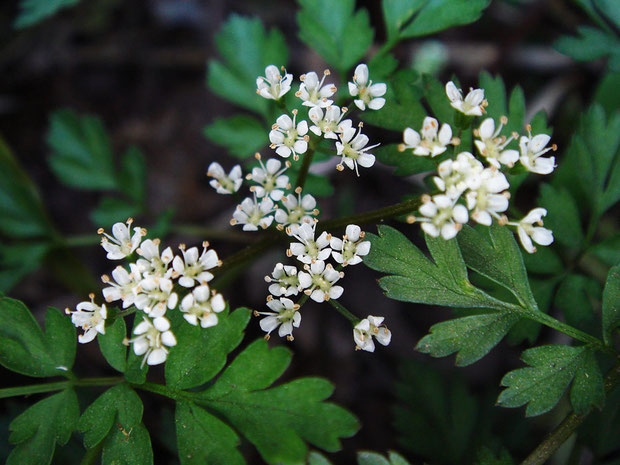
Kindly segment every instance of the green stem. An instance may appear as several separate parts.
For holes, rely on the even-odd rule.
[[[309,170],[315,152],[314,148],[309,147],[306,152],[297,178],[296,185],[297,187],[301,187],[303,189]]]
[[[416,210],[420,205],[421,201],[419,196],[390,206],[363,213],[351,215],[347,217],[338,218],[317,223],[317,229],[321,231],[329,229],[334,229],[351,224],[355,224],[360,225],[380,222],[380,221],[398,216],[404,215]]]
[[[91,448],[87,449],[79,465],[91,465],[96,463],[101,453],[103,447],[104,441],[100,441],[98,444]]]
[[[599,350],[614,356],[616,355],[615,351],[606,345],[599,339],[572,326],[558,320],[547,314],[542,312],[537,309],[532,309],[517,305],[507,304],[505,305],[512,311],[524,317],[538,322],[544,325],[554,329],[584,343],[589,344],[595,347]]]
[[[42,393],[57,391],[65,389],[69,387],[84,387],[107,386],[117,384],[124,381],[124,377],[100,377],[98,378],[86,378],[38,384],[0,389],[0,399],[4,398]]]
[[[386,54],[392,50],[399,42],[399,38],[398,37],[394,37],[385,42],[375,54],[373,57],[373,60]]]
[[[353,314],[341,304],[337,301],[331,298],[328,302],[340,313],[348,319],[352,324],[353,325],[355,325],[361,320]]]
[[[68,247],[77,247],[90,246],[98,244],[101,240],[101,236],[97,234],[87,234],[83,235],[76,235],[67,237],[61,240],[63,244]]]
[[[543,465],[557,450],[575,431],[579,425],[583,422],[587,415],[579,415],[572,412],[547,436],[526,459],[521,462],[521,465]],[[620,363],[617,363],[608,374],[605,379],[605,390],[608,393],[620,383]]]

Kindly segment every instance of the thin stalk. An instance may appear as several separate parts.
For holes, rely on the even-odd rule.
[[[124,378],[120,377],[101,377],[99,378],[86,378],[45,383],[23,386],[13,387],[0,389],[0,399],[4,398],[50,392],[62,390],[71,387],[87,387],[106,386],[118,384],[124,381]]]
[[[373,57],[373,59],[380,57],[386,54],[392,50],[399,42],[399,37],[395,37],[385,42],[375,54]]]
[[[526,459],[521,462],[521,465],[543,465],[557,450],[575,431],[588,415],[579,415],[573,412],[564,418],[564,420],[545,438]],[[617,363],[605,378],[605,391],[608,393],[620,383],[620,363]]]
[[[86,450],[84,455],[79,465],[91,465],[96,463],[101,453],[103,447],[104,441],[100,441],[98,444],[91,448]]]
[[[350,224],[355,224],[359,225],[373,223],[410,213],[418,208],[421,202],[420,197],[416,196],[417,197],[390,206],[362,213],[320,222],[316,225],[319,231],[338,228]]]
[[[340,313],[348,319],[352,324],[353,325],[355,325],[361,320],[353,314],[341,304],[336,300],[332,299],[331,298],[328,302]]]
[[[296,181],[296,186],[303,188],[308,174],[309,170],[315,151],[313,148],[309,148],[304,155],[303,161]]]

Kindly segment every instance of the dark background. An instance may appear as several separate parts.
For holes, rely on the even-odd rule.
[[[296,75],[325,67],[323,61],[296,38],[295,3],[290,0],[216,0],[212,1],[138,0],[87,0],[36,26],[17,32],[11,26],[17,12],[17,2],[1,2],[0,16],[0,132],[38,186],[57,226],[68,235],[92,233],[97,229],[87,218],[101,195],[68,189],[60,184],[47,166],[48,149],[45,142],[49,115],[63,106],[102,117],[117,153],[133,143],[141,148],[147,159],[149,208],[155,213],[174,207],[175,221],[226,229],[235,201],[216,194],[209,186],[204,172],[213,159],[232,166],[222,149],[209,143],[202,134],[203,128],[216,118],[239,111],[207,90],[205,83],[206,62],[215,56],[214,35],[231,12],[260,17],[266,26],[281,28],[290,44],[289,71]],[[465,376],[472,393],[483,395],[489,409],[503,373],[517,366],[520,350],[503,343],[480,362],[469,368],[451,370],[452,359],[437,360],[415,353],[413,347],[433,323],[449,317],[448,311],[402,304],[384,298],[375,283],[376,274],[361,266],[346,272],[342,302],[357,315],[384,315],[394,337],[388,349],[380,346],[374,354],[355,353],[349,324],[328,305],[307,304],[293,343],[294,359],[284,378],[320,374],[337,386],[333,399],[353,411],[364,425],[356,437],[344,441],[344,451],[333,456],[334,463],[350,463],[357,449],[406,450],[397,443],[390,410],[394,402],[393,385],[400,359],[420,359],[449,376]],[[529,112],[545,108],[555,129],[554,142],[566,148],[576,115],[590,98],[605,64],[578,65],[551,49],[552,41],[585,22],[584,14],[568,1],[494,1],[477,23],[433,36],[444,45],[449,55],[439,78],[447,81],[454,72],[465,87],[475,86],[481,69],[500,74],[509,89],[518,83],[524,88]],[[356,178],[352,172],[332,173],[338,194],[355,199],[354,205],[342,206],[336,197],[319,200],[324,219],[346,210],[362,211],[396,202],[409,188],[408,182],[393,177],[389,168],[377,166]],[[24,301],[40,319],[46,306],[71,307],[87,296],[69,293],[49,271],[41,270],[22,281],[9,295]],[[144,394],[146,424],[152,434],[156,463],[174,463],[173,404],[162,398]],[[255,263],[232,286],[222,291],[233,307],[243,305],[261,309],[268,289],[262,278],[283,255],[276,250]],[[555,411],[529,423],[531,428],[511,453],[522,458],[563,413]],[[75,372],[85,376],[109,374],[95,343],[80,347]],[[75,250],[96,276],[112,270],[99,247],[88,247]],[[0,459],[8,454],[7,434],[9,421],[27,405],[28,400],[13,400],[3,405]],[[58,453],[55,463],[78,463],[82,454],[78,435]],[[369,11],[379,44],[385,38],[379,1],[359,1]],[[426,38],[401,43],[394,52],[406,67]],[[239,249],[242,244],[213,240],[212,244],[223,258]],[[3,385],[10,386],[33,382],[2,369]],[[202,238],[173,235],[165,239],[173,247],[180,242],[200,244]],[[526,185],[520,195],[529,206],[536,196],[535,187]],[[248,326],[246,342],[262,335],[255,319]],[[523,416],[523,411],[501,411],[506,423]],[[246,450],[249,463],[261,463],[252,446]],[[560,336],[543,330],[540,341],[549,342]],[[100,391],[83,393],[83,407]],[[163,377],[161,368],[149,370],[154,379]],[[410,237],[418,236],[416,227],[404,227]],[[137,218],[137,224],[150,224],[153,218]]]

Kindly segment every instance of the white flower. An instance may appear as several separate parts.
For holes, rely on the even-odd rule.
[[[196,326],[200,320],[200,326],[205,328],[214,326],[218,324],[218,318],[216,314],[225,310],[226,305],[222,295],[210,290],[209,286],[205,284],[196,287],[182,299],[180,309],[183,314],[184,319],[189,323]]]
[[[112,272],[112,278],[115,280],[111,282],[109,276],[105,275],[102,276],[102,281],[110,286],[105,287],[102,292],[105,299],[108,303],[119,300],[123,300],[123,308],[127,308],[134,304],[135,299],[137,292],[137,288],[142,278],[138,265],[134,263],[129,263],[130,273],[123,266],[117,266]]]
[[[165,362],[169,353],[168,348],[177,345],[176,339],[170,328],[170,322],[164,317],[157,317],[152,321],[145,317],[134,329],[133,334],[137,336],[128,341],[133,344],[134,353],[139,356],[144,355],[141,367],[146,363],[149,365],[156,365]]]
[[[362,125],[360,124],[357,130],[351,126],[350,120],[344,120],[340,127],[341,132],[340,141],[336,141],[337,155],[342,156],[341,163],[336,167],[340,172],[344,169],[343,164],[355,172],[359,177],[358,165],[367,168],[373,166],[375,162],[375,155],[366,152],[380,145],[378,144],[366,147],[370,139],[361,132]]]
[[[147,238],[136,251],[142,258],[139,258],[136,262],[138,269],[143,276],[144,277],[162,277],[167,278],[171,275],[173,270],[169,269],[169,264],[173,261],[174,255],[171,248],[168,247],[162,251],[161,256],[159,253],[159,248],[160,240],[158,239],[151,240]]]
[[[522,136],[519,142],[519,146],[521,154],[520,159],[521,164],[529,171],[534,173],[544,175],[549,174],[555,169],[555,157],[543,158],[539,158],[545,153],[551,150],[556,151],[558,147],[554,144],[550,147],[546,147],[550,139],[550,135],[542,134],[532,137],[531,132],[531,126],[527,126],[528,136]]]
[[[511,167],[519,160],[519,152],[511,149],[504,150],[507,145],[517,136],[515,133],[508,138],[504,136],[499,136],[504,124],[509,120],[504,115],[500,119],[500,125],[496,130],[493,118],[488,118],[483,121],[480,126],[474,133],[481,140],[473,140],[480,154],[486,158],[488,162],[497,168],[501,168],[501,164]]]
[[[299,242],[290,243],[289,249],[287,251],[287,257],[295,256],[301,262],[305,264],[313,263],[316,261],[325,261],[331,254],[331,249],[328,247],[331,239],[331,235],[324,231],[316,240],[314,239],[315,233],[316,223],[304,223],[300,226],[294,225],[290,227],[286,231],[289,236],[296,238]]]
[[[371,79],[369,82],[369,74],[367,64],[359,64],[356,68],[353,77],[353,82],[348,83],[349,92],[351,96],[358,97],[354,102],[357,107],[363,111],[368,107],[373,110],[380,110],[385,104],[385,99],[381,97],[386,93],[387,87],[385,83],[379,83],[373,84]]]
[[[207,173],[207,176],[215,178],[208,183],[220,194],[232,194],[238,191],[241,186],[243,181],[242,172],[240,165],[235,165],[227,176],[222,166],[216,162],[212,162],[209,166]]]
[[[425,117],[421,131],[422,136],[416,131],[411,128],[405,128],[403,135],[404,143],[399,145],[398,149],[402,152],[407,149],[413,149],[413,154],[423,156],[429,156],[434,157],[445,152],[448,145],[457,143],[452,138],[452,128],[446,123],[443,124],[440,130],[437,120],[431,117]]]
[[[375,348],[373,337],[382,345],[387,346],[391,340],[391,333],[385,325],[381,325],[384,319],[385,318],[369,315],[364,319],[362,320],[354,327],[353,334],[356,346],[356,350],[362,350],[370,352],[374,352]]]
[[[311,299],[320,303],[332,299],[338,299],[342,294],[344,290],[341,286],[334,285],[338,280],[344,276],[344,273],[336,271],[331,264],[325,264],[323,260],[318,260],[310,265],[305,266],[306,271],[300,271],[298,274],[300,285],[300,290],[303,289],[305,294],[310,296]]]
[[[488,226],[492,225],[492,218],[500,219],[499,212],[503,212],[507,210],[509,205],[509,193],[506,191],[510,186],[504,174],[494,168],[486,168],[475,179],[476,188],[468,191],[466,195],[467,208],[471,211],[471,218],[478,223]]]
[[[528,213],[522,220],[517,223],[515,222],[507,222],[508,225],[516,226],[520,241],[524,249],[530,254],[536,252],[536,247],[533,245],[532,240],[538,244],[544,246],[550,245],[554,239],[552,231],[543,227],[543,223],[542,218],[547,215],[547,210],[543,208],[535,208]],[[539,226],[533,226],[535,222]]]
[[[284,158],[288,158],[292,154],[294,160],[298,160],[299,156],[307,151],[309,137],[307,136],[308,128],[308,123],[304,120],[296,124],[297,109],[292,111],[293,115],[293,120],[288,115],[284,114],[278,117],[269,134],[269,138],[271,143],[270,147],[276,150],[277,154]]]
[[[178,283],[184,287],[189,288],[199,283],[203,284],[213,280],[213,274],[207,271],[222,265],[219,259],[216,251],[212,249],[208,249],[209,243],[205,241],[203,244],[203,250],[200,255],[197,247],[193,247],[185,251],[185,245],[181,244],[178,248],[182,251],[183,259],[179,256],[175,256],[172,265],[175,273],[174,277],[180,277]]]
[[[270,300],[267,305],[273,312],[254,312],[255,316],[262,315],[268,315],[259,322],[260,326],[263,331],[267,332],[266,339],[269,339],[270,333],[274,330],[279,327],[278,332],[280,337],[286,336],[290,342],[294,339],[292,335],[293,329],[300,326],[301,316],[298,304],[294,304],[292,300],[282,297],[282,298]]]
[[[103,235],[101,241],[101,245],[107,253],[108,260],[117,260],[125,258],[135,251],[141,242],[142,237],[146,235],[146,230],[137,226],[133,230],[135,234],[131,235],[130,229],[133,219],[129,218],[126,223],[119,222],[114,224],[112,228],[112,236],[104,232],[103,228],[98,229],[98,234]]]
[[[258,201],[255,196],[252,198],[245,198],[237,207],[230,222],[231,226],[238,224],[243,225],[243,231],[257,231],[259,227],[265,229],[270,226],[274,218],[271,214],[274,209],[274,203],[269,197],[265,197]]]
[[[341,125],[341,121],[347,111],[348,111],[346,107],[341,108],[337,106],[333,105],[326,108],[324,113],[322,108],[318,107],[311,108],[308,113],[310,119],[314,124],[309,128],[311,132],[318,136],[324,135],[325,139],[338,139],[338,136],[341,132],[339,126]]]
[[[332,250],[332,256],[336,262],[345,266],[358,264],[362,262],[362,257],[369,253],[371,244],[369,241],[364,241],[365,234],[358,225],[351,224],[346,227],[345,234],[342,239],[333,236],[330,242]]]
[[[468,221],[468,213],[467,208],[463,205],[455,204],[456,200],[451,199],[445,195],[436,195],[431,198],[430,196],[423,196],[423,205],[419,208],[419,212],[427,218],[417,218],[414,220],[422,222],[421,227],[426,233],[433,237],[438,237],[440,234],[446,241],[456,236],[462,225]]]
[[[303,105],[313,107],[329,107],[334,101],[329,99],[336,91],[338,89],[332,84],[327,84],[323,85],[326,76],[330,75],[329,70],[325,70],[322,78],[319,82],[318,75],[314,72],[309,72],[306,74],[300,76],[301,84],[299,90],[295,95],[303,100]]]
[[[299,291],[299,280],[297,275],[298,269],[294,266],[288,266],[278,262],[275,266],[271,276],[265,276],[265,281],[271,283],[269,287],[269,292],[276,297],[285,296],[297,295]]]
[[[469,188],[476,188],[479,184],[479,176],[482,172],[484,168],[481,162],[468,152],[462,152],[454,159],[449,159],[442,162],[438,165],[438,176],[434,177],[433,179],[437,187],[446,194],[450,199],[458,199],[464,191]]]
[[[488,105],[484,97],[484,89],[475,89],[471,88],[464,100],[462,96],[461,90],[456,88],[455,84],[451,81],[446,84],[445,88],[448,99],[449,98],[451,106],[466,115],[475,116],[480,116],[485,112],[484,108]]]
[[[178,295],[173,290],[173,283],[171,279],[158,277],[147,277],[140,282],[139,291],[135,299],[134,305],[148,315],[154,318],[161,317],[166,313],[167,309],[171,309],[175,308],[178,302]]]
[[[268,196],[275,201],[280,201],[284,194],[284,190],[290,188],[289,177],[283,174],[291,164],[287,161],[283,169],[281,160],[273,158],[268,160],[265,166],[262,161],[260,154],[256,153],[255,158],[259,161],[260,167],[254,167],[251,173],[246,176],[247,179],[259,184],[254,186],[249,189],[256,194],[257,198]]]
[[[313,223],[315,219],[314,217],[318,215],[319,211],[316,207],[316,200],[311,194],[305,194],[302,198],[301,194],[302,190],[300,186],[295,189],[295,195],[289,194],[282,199],[282,204],[284,208],[277,209],[275,213],[275,219],[278,224],[278,229],[282,230],[284,226],[291,225],[299,225],[305,223]]]
[[[284,71],[284,76],[281,75],[278,69],[275,65],[270,65],[265,68],[265,77],[259,76],[256,81],[257,87],[257,94],[267,99],[279,100],[283,96],[290,90],[293,78],[292,74],[287,74],[283,66],[281,71]]]
[[[78,328],[80,328],[85,332],[77,337],[80,343],[86,343],[90,342],[96,337],[97,333],[105,334],[105,321],[107,317],[107,310],[104,303],[100,306],[94,303],[94,294],[90,294],[90,301],[81,302],[76,306],[76,310],[72,311],[67,308],[64,313],[71,315],[71,322]]]

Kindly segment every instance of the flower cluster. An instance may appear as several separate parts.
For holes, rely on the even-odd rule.
[[[201,251],[198,247],[187,248],[182,243],[179,247],[180,254],[175,255],[170,247],[160,250],[160,239],[144,239],[147,233],[145,229],[136,227],[131,230],[132,218],[125,223],[117,223],[113,226],[111,235],[99,230],[102,237],[101,244],[110,260],[131,259],[127,267],[119,265],[112,271],[111,276],[103,275],[102,280],[106,286],[102,293],[107,304],[119,301],[128,314],[138,310],[140,318],[133,330],[133,337],[125,342],[132,344],[135,355],[144,356],[142,364],[155,365],[166,361],[170,347],[177,345],[176,337],[170,329],[170,323],[166,316],[167,312],[178,309],[189,324],[205,328],[218,324],[217,314],[223,311],[226,306],[223,296],[210,288],[208,284],[213,278],[212,270],[221,265],[217,253],[204,241]],[[91,342],[98,334],[105,334],[105,323],[109,313],[105,304],[99,305],[94,302],[94,294],[90,294],[90,301],[78,303],[75,311],[67,309],[75,326],[85,331],[79,337],[79,343]]]
[[[520,241],[527,252],[532,253],[536,250],[532,242],[546,246],[553,242],[552,232],[542,227],[542,217],[546,215],[546,210],[539,208],[534,209],[521,220],[509,220],[505,213],[509,209],[510,184],[506,175],[512,170],[525,170],[539,174],[550,174],[556,165],[554,157],[541,157],[549,151],[556,150],[556,146],[547,147],[551,137],[544,134],[532,136],[531,127],[526,127],[527,135],[512,134],[503,135],[502,130],[509,120],[503,115],[498,121],[486,117],[473,132],[477,155],[466,151],[457,151],[462,141],[452,136],[453,130],[447,122],[441,125],[435,118],[425,117],[420,132],[412,128],[405,128],[403,135],[403,143],[398,147],[401,152],[408,150],[415,156],[441,157],[437,167],[437,174],[432,178],[438,192],[434,195],[423,195],[417,216],[411,215],[407,218],[410,223],[419,222],[424,232],[433,237],[441,237],[448,240],[456,236],[464,224],[471,220],[481,225],[490,226],[494,220],[499,224],[516,227]],[[445,91],[452,107],[467,116],[474,117],[484,115],[487,104],[483,89],[471,89],[465,98],[453,82],[448,82]],[[454,146],[453,156],[447,156],[448,145]],[[510,148],[513,141],[515,148]]]
[[[299,327],[301,322],[300,307],[309,298],[318,303],[339,299],[345,290],[338,284],[344,276],[343,268],[361,263],[370,250],[370,241],[364,240],[365,234],[358,225],[351,224],[347,226],[343,237],[337,237],[324,231],[317,235],[318,221],[286,227],[286,232],[293,240],[286,252],[287,256],[295,258],[300,265],[285,265],[281,263],[276,264],[270,276],[264,277],[269,286],[270,294],[267,299],[267,305],[271,311],[255,312],[256,316],[263,315],[259,325],[267,333],[266,338],[277,328],[279,336],[293,341],[293,329]],[[374,345],[368,344],[359,345],[357,333],[355,333],[355,340],[359,348],[370,351],[374,350]],[[296,304],[292,299],[300,294],[304,294]],[[389,344],[389,338],[382,338],[382,343]],[[329,263],[330,257],[335,263]]]

